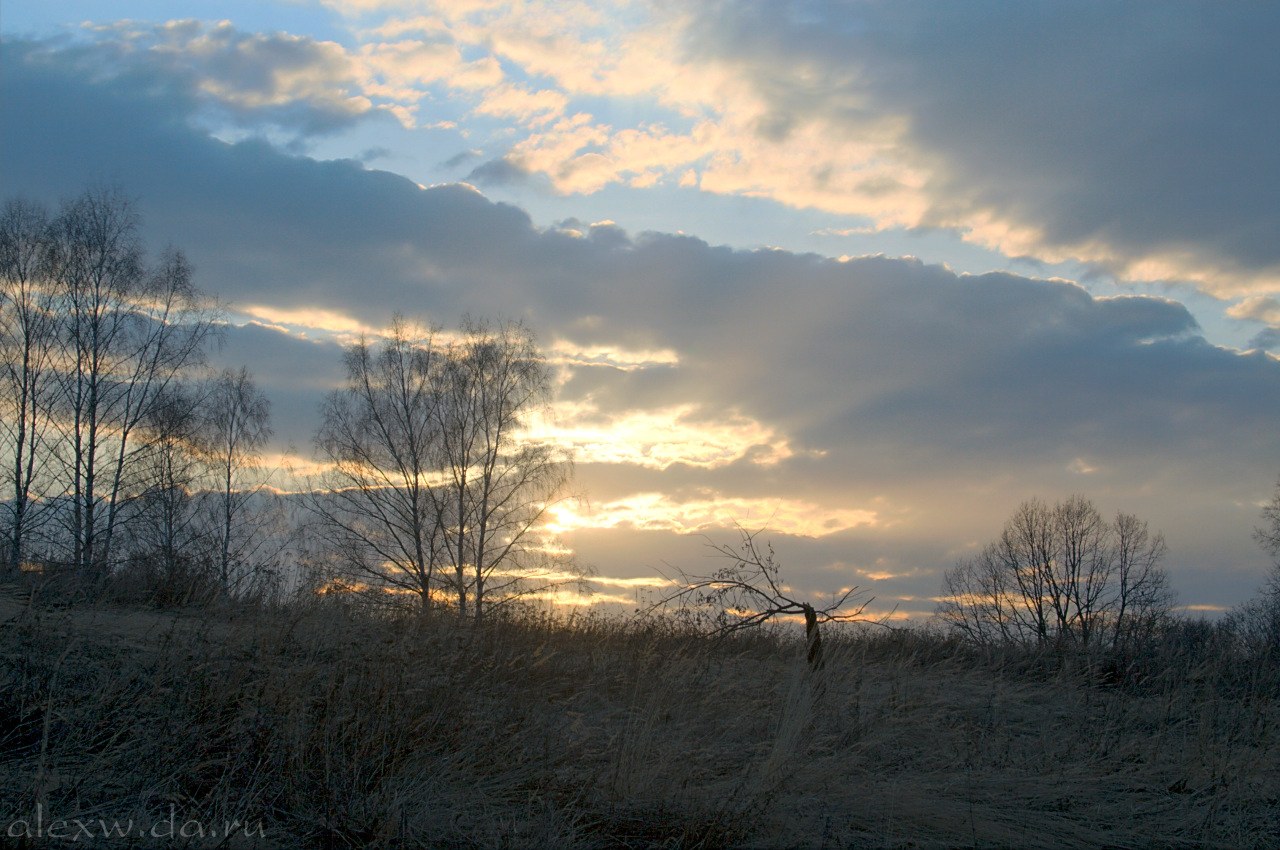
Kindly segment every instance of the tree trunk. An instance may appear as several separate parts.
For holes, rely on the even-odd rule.
[[[803,607],[805,619],[807,650],[807,659],[810,669],[815,672],[823,668],[824,663],[822,643],[815,609],[806,603]]]

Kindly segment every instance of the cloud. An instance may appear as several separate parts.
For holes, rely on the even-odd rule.
[[[367,164],[376,160],[389,158],[395,155],[392,150],[382,146],[367,147],[357,158],[362,162]]]
[[[810,586],[820,587],[825,564],[881,565],[887,595],[935,595],[937,573],[961,547],[990,539],[1020,500],[1036,494],[1052,498],[1086,486],[1106,511],[1121,509],[1147,517],[1170,538],[1175,576],[1191,604],[1229,604],[1251,590],[1265,561],[1248,537],[1280,456],[1280,363],[1262,352],[1241,353],[1208,345],[1183,304],[1155,297],[1096,298],[1074,283],[1001,274],[970,276],[907,259],[864,257],[844,262],[775,250],[740,251],[669,233],[629,234],[607,223],[539,229],[520,208],[491,201],[464,183],[424,189],[407,179],[351,161],[324,162],[288,155],[261,141],[220,142],[186,120],[201,107],[182,89],[138,88],[115,75],[95,80],[81,68],[6,42],[2,77],[9,111],[0,129],[4,189],[53,203],[95,181],[116,180],[138,197],[150,243],[174,242],[192,255],[199,283],[262,321],[230,332],[222,358],[250,363],[272,396],[281,438],[306,446],[319,400],[342,370],[336,342],[324,332],[383,326],[396,309],[452,325],[461,314],[525,319],[556,358],[562,404],[576,411],[565,432],[586,445],[593,429],[629,432],[596,442],[622,448],[580,464],[579,479],[598,503],[631,518],[610,529],[581,528],[566,536],[587,562],[613,566],[631,545],[648,545],[654,563],[686,546],[674,531],[701,528],[715,535],[731,518],[707,512],[717,502],[768,523],[767,505],[793,506],[778,546]],[[667,524],[645,533],[641,506],[644,493],[660,493]],[[822,535],[801,521],[838,520]],[[876,522],[853,522],[851,512],[870,511]]]
[[[624,395],[713,407],[731,399],[754,420],[788,423],[786,432],[819,442],[848,424],[890,432],[905,424],[948,445],[960,438],[959,423],[975,425],[966,440],[1049,443],[1068,433],[1070,423],[1085,416],[1122,434],[1130,397],[1165,409],[1180,394],[1161,370],[1171,362],[1206,372],[1199,401],[1225,399],[1234,382],[1269,366],[1204,344],[1187,310],[1175,302],[1147,297],[1100,299],[1071,284],[999,274],[971,277],[916,262],[873,257],[841,262],[777,251],[737,252],[666,233],[581,240],[559,230],[539,231],[524,213],[457,184],[422,190],[410,181],[351,162],[317,162],[281,154],[260,142],[225,144],[173,123],[160,107],[108,83],[89,88],[71,75],[18,63],[5,68],[10,85],[30,91],[29,103],[58,102],[64,109],[15,116],[30,132],[4,131],[14,191],[29,188],[54,198],[113,171],[143,198],[153,224],[196,254],[199,267],[232,300],[290,311],[304,303],[377,327],[392,310],[413,304],[442,315],[505,312],[538,322],[543,333],[571,339],[576,345],[671,351],[679,367],[593,379],[598,400],[616,403]],[[71,124],[109,125],[107,115],[117,115],[119,130],[98,129],[93,146],[82,148]],[[929,405],[950,417],[946,424],[907,420]],[[1088,404],[1100,391],[1115,394],[1106,405]],[[1017,411],[1000,419],[992,411]]]
[[[880,521],[875,510],[834,508],[800,500],[782,499],[744,499],[723,493],[703,490],[695,498],[680,499],[658,492],[639,493],[596,506],[560,505],[551,508],[552,520],[548,527],[553,533],[563,534],[582,529],[610,529],[625,527],[649,531],[660,530],[685,535],[730,527],[736,523],[766,523],[774,533],[810,537],[822,537],[855,528],[877,526]]]
[[[286,332],[292,332],[305,338],[308,331],[320,331],[325,337],[353,339],[363,334],[377,334],[380,328],[364,324],[336,311],[313,307],[285,308],[242,303],[236,305],[235,312],[244,314],[257,323],[264,324]]]
[[[432,32],[429,37],[367,43],[349,52],[350,60],[360,73],[359,86],[370,97],[387,99],[387,109],[398,108],[416,116],[420,101],[430,99],[433,91],[453,89],[463,93],[477,92],[487,97],[486,92],[506,93],[494,105],[493,114],[521,114],[548,108],[557,95],[553,93],[530,95],[519,102],[520,92],[511,93],[512,85],[503,83],[504,75],[500,63],[490,56],[467,60],[458,44],[453,41],[447,31]],[[407,121],[405,126],[413,126],[413,121]]]
[[[462,165],[483,155],[483,151],[476,149],[471,149],[458,152],[441,163],[441,168],[448,170],[455,169]]]
[[[690,7],[625,4],[444,4],[429,18],[400,18],[393,4],[381,10],[381,33],[419,31],[511,69],[510,79],[486,78],[475,112],[542,127],[515,140],[512,157],[565,193],[592,193],[614,183],[642,187],[668,182],[716,193],[767,197],[792,206],[867,217],[871,228],[944,228],[1011,256],[1083,261],[1132,280],[1185,280],[1223,297],[1280,291],[1280,252],[1274,240],[1280,205],[1269,188],[1280,180],[1266,117],[1279,109],[1280,65],[1253,60],[1266,54],[1277,11],[1251,4],[1230,9],[1187,1],[1160,10],[1135,2],[992,8],[992,3],[855,3],[821,0],[797,5],[744,0],[724,0]],[[626,112],[634,104],[666,116],[666,123],[622,123],[595,114],[603,97]]]
[[[421,80],[451,86],[450,96],[473,101],[469,120],[494,118],[511,122],[517,137],[509,156],[527,171],[542,174],[561,194],[593,193],[615,183],[641,188],[667,183],[700,187],[703,191],[769,197],[787,204],[875,217],[880,226],[914,226],[928,206],[918,191],[924,172],[913,171],[893,155],[901,137],[901,120],[892,115],[866,122],[859,134],[831,133],[828,126],[771,114],[768,101],[736,64],[698,49],[698,18],[675,6],[614,3],[530,3],[524,4],[453,3],[437,5],[432,14],[403,17],[394,5],[345,7],[361,21],[362,53],[378,56],[384,76],[393,77],[402,54],[417,49],[404,36],[419,35],[440,49],[474,57],[472,64],[488,63],[489,76],[465,86],[458,73]]]
[[[228,325],[221,329],[220,344],[211,357],[214,367],[237,369],[248,364],[258,386],[270,400],[273,426],[279,437],[272,449],[281,455],[295,450],[305,457],[310,455],[310,443],[317,424],[315,416],[322,398],[339,385],[343,372],[340,347],[334,340],[307,338],[286,330],[254,323]],[[295,472],[304,473],[302,465],[294,462]]]
[[[483,115],[512,118],[523,124],[534,126],[542,125],[562,115],[568,102],[567,97],[561,92],[550,89],[532,90],[527,87],[515,84],[504,84],[486,90],[474,112]]]
[[[629,464],[665,469],[676,463],[698,467],[713,468],[744,459],[763,466],[775,465],[795,454],[786,439],[770,429],[736,411],[721,411],[711,422],[692,404],[664,408],[628,411],[601,411],[594,402],[561,402],[548,417],[531,423],[532,437],[537,440],[572,449],[576,461],[584,463]]]
[[[1280,326],[1280,300],[1271,296],[1253,296],[1243,300],[1226,310],[1228,316],[1238,319],[1259,321],[1274,326]]]
[[[688,43],[695,54],[736,67],[767,105],[759,131],[765,136],[797,137],[816,127],[833,138],[892,139],[893,173],[916,175],[900,182],[925,202],[912,223],[965,229],[973,239],[1014,254],[1082,258],[1135,278],[1191,278],[1210,291],[1229,295],[1280,286],[1280,248],[1272,237],[1280,222],[1280,204],[1272,190],[1280,174],[1269,117],[1280,107],[1280,63],[1256,60],[1269,54],[1267,35],[1280,23],[1275,7],[1184,2],[1156,7],[1141,3],[1018,4],[921,2],[862,4],[818,0],[798,6],[746,0],[702,4]]]
[[[87,28],[94,41],[57,52],[57,62],[74,62],[97,79],[106,76],[131,80],[137,84],[181,89],[191,100],[217,110],[219,118],[247,126],[270,125],[305,134],[325,133],[350,125],[376,108],[361,86],[361,71],[340,44],[282,33],[264,34],[243,32],[226,20],[212,25],[193,20],[177,20],[157,25],[141,25],[130,22]],[[28,46],[28,56],[53,60],[53,54]]]
[[[1280,350],[1280,329],[1276,328],[1267,328],[1255,335],[1248,344],[1250,348],[1256,348],[1271,351],[1275,351]]]
[[[307,136],[328,134],[379,114],[390,116],[409,129],[418,125],[418,109],[434,88],[489,92],[480,107],[496,114],[529,117],[554,108],[558,92],[525,93],[504,83],[501,67],[491,56],[468,60],[446,30],[410,39],[368,41],[356,47],[289,33],[255,33],[242,31],[227,20],[211,24],[195,20],[175,20],[160,24],[121,23],[84,26],[81,40],[72,49],[48,44],[18,46],[31,57],[57,54],[57,61],[75,63],[96,78],[112,77],[183,92],[208,112],[201,118],[213,127],[227,122],[252,131],[274,128]]]
[[[464,179],[468,182],[482,186],[505,186],[525,183],[530,180],[530,174],[521,164],[506,157],[489,160],[472,169]]]
[[[771,198],[787,205],[867,218],[871,228],[945,228],[1012,256],[1082,261],[1132,280],[1189,280],[1210,293],[1231,298],[1280,293],[1280,250],[1272,235],[1280,224],[1280,203],[1269,189],[1280,180],[1268,117],[1280,108],[1280,63],[1261,61],[1280,12],[1258,4],[1219,6],[1186,0],[1160,10],[1139,2],[1018,5],[921,1],[886,4],[815,0],[801,4],[730,0],[697,4],[448,2],[422,14],[412,3],[332,0],[351,25],[358,47],[282,34],[246,34],[227,24],[118,25],[101,31],[98,43],[77,47],[83,66],[99,73],[106,59],[135,75],[183,79],[191,95],[246,126],[269,124],[305,134],[323,133],[380,112],[417,127],[422,103],[447,99],[460,111],[447,121],[491,129],[495,120],[514,132],[508,159],[563,193],[593,193],[615,184],[637,187],[676,184],[715,193]]]

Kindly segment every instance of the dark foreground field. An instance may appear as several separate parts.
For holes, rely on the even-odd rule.
[[[1236,656],[1209,627],[1182,626],[1124,665],[1021,653],[978,654],[938,637],[909,632],[828,633],[826,670],[808,673],[799,643],[775,633],[715,642],[667,624],[524,618],[490,623],[483,631],[459,630],[444,616],[433,622],[378,618],[332,602],[279,611],[158,613],[147,609],[25,606],[13,596],[0,606],[0,823],[9,844],[99,846],[114,823],[116,845],[167,846],[186,835],[194,846],[327,847],[1280,847],[1280,710],[1276,670]]]

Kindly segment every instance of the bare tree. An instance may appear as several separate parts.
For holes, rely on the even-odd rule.
[[[1074,496],[1051,507],[1037,499],[1022,503],[1007,523],[998,539],[973,558],[961,561],[944,575],[944,598],[937,611],[941,619],[969,638],[984,645],[1009,641],[1086,648],[1104,645],[1121,646],[1168,609],[1171,599],[1166,575],[1158,565],[1166,550],[1162,535],[1151,533],[1146,522],[1122,513],[1111,523],[1106,522],[1089,499]]]
[[[1163,535],[1150,532],[1148,523],[1131,514],[1118,513],[1112,525],[1116,576],[1115,597],[1108,615],[1112,624],[1110,639],[1113,646],[1122,650],[1145,637],[1166,617],[1174,597],[1167,574],[1159,565],[1167,550]]]
[[[548,404],[551,390],[550,371],[529,329],[518,322],[493,325],[467,320],[459,339],[449,346],[435,374],[433,403],[447,487],[444,515],[450,529],[443,542],[451,570],[460,616],[466,617],[469,598],[476,622],[482,621],[487,601],[509,595],[526,583],[541,554],[540,542],[530,533],[565,486],[571,473],[568,457],[556,447],[527,441],[521,432],[528,416]]]
[[[772,545],[759,546],[757,539],[762,531],[752,532],[739,527],[740,541],[737,547],[713,543],[708,544],[714,556],[726,560],[728,564],[706,576],[681,572],[671,580],[673,588],[648,607],[647,614],[674,604],[687,605],[709,620],[714,633],[726,634],[759,625],[777,617],[804,616],[807,661],[811,669],[818,670],[824,665],[820,623],[858,621],[872,599],[859,600],[852,609],[842,610],[851,600],[856,599],[859,589],[855,586],[833,595],[825,605],[796,597],[782,580]]]
[[[209,585],[209,539],[200,520],[199,490],[206,476],[204,436],[199,418],[194,413],[199,401],[185,388],[171,388],[159,396],[149,410],[139,432],[147,451],[135,453],[131,475],[144,484],[135,500],[127,527],[130,557],[133,561],[159,570],[155,577],[157,598],[164,601],[186,603],[198,584]]]
[[[269,474],[259,470],[258,455],[269,435],[269,406],[246,369],[227,370],[206,382],[172,385],[157,396],[135,434],[136,449],[130,452],[128,479],[133,490],[127,514],[122,515],[129,562],[151,574],[156,600],[188,603],[196,592],[206,598],[239,596],[252,580],[266,577],[268,564],[286,544],[275,525],[278,503],[258,503]]]
[[[347,381],[326,400],[316,444],[319,457],[328,467],[306,505],[319,521],[317,526],[350,571],[375,585],[415,594],[424,612],[430,609],[446,530],[443,518],[443,494],[436,491],[441,469],[439,420],[434,409],[434,373],[443,354],[435,347],[433,332],[396,317],[389,335],[379,344],[363,339],[346,349]]]
[[[1264,524],[1254,528],[1254,539],[1280,566],[1280,481],[1278,481],[1271,500],[1264,506],[1261,514]]]
[[[258,389],[247,368],[225,370],[213,380],[202,406],[205,456],[213,476],[214,539],[217,552],[217,576],[224,594],[233,595],[246,575],[252,575],[264,566],[261,555],[275,553],[267,527],[270,523],[265,509],[258,503],[269,476],[260,469],[261,453],[271,435],[269,399]]]
[[[1273,558],[1273,565],[1254,597],[1232,610],[1227,620],[1252,656],[1280,661],[1280,482],[1278,482],[1271,500],[1264,506],[1261,516],[1264,524],[1255,528],[1254,539]]]
[[[64,207],[53,229],[52,274],[62,323],[61,410],[58,419],[65,424],[64,476],[72,501],[70,529],[72,561],[82,572],[102,575],[110,570],[112,542],[125,504],[138,491],[128,477],[135,468],[131,461],[144,448],[135,441],[139,428],[163,396],[203,359],[203,345],[212,328],[210,308],[191,282],[191,268],[180,252],[169,250],[152,269],[146,265],[138,234],[138,220],[129,201],[114,191],[89,191]]]
[[[534,529],[570,474],[566,458],[554,447],[528,441],[522,430],[526,417],[550,397],[549,372],[528,330],[516,323],[495,327],[467,322],[453,342],[439,344],[434,333],[396,317],[389,335],[379,343],[363,340],[347,349],[347,384],[328,398],[317,440],[318,455],[329,467],[308,505],[348,571],[375,585],[417,594],[424,611],[430,607],[436,591],[449,591],[461,617],[482,620],[487,605],[530,588],[542,552]]]
[[[0,390],[0,416],[9,481],[5,535],[8,550],[6,566],[15,573],[24,559],[27,539],[39,520],[40,486],[45,480],[45,437],[51,421],[49,412],[54,364],[52,356],[56,326],[52,295],[47,274],[50,231],[48,215],[42,206],[23,200],[10,200],[0,214],[0,352],[3,386]]]

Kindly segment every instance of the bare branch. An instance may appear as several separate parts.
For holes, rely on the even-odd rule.
[[[694,620],[709,626],[713,634],[729,634],[761,624],[777,617],[802,616],[805,622],[809,664],[814,670],[822,665],[821,637],[818,627],[820,623],[859,621],[872,598],[863,599],[849,611],[843,608],[860,590],[855,586],[833,596],[830,604],[822,606],[794,597],[782,581],[772,545],[767,544],[762,548],[757,541],[764,530],[751,531],[735,524],[741,538],[736,548],[709,540],[707,544],[714,556],[729,563],[708,575],[699,575],[677,570],[675,576],[663,575],[675,587],[640,612],[649,615],[674,605],[691,612]]]

